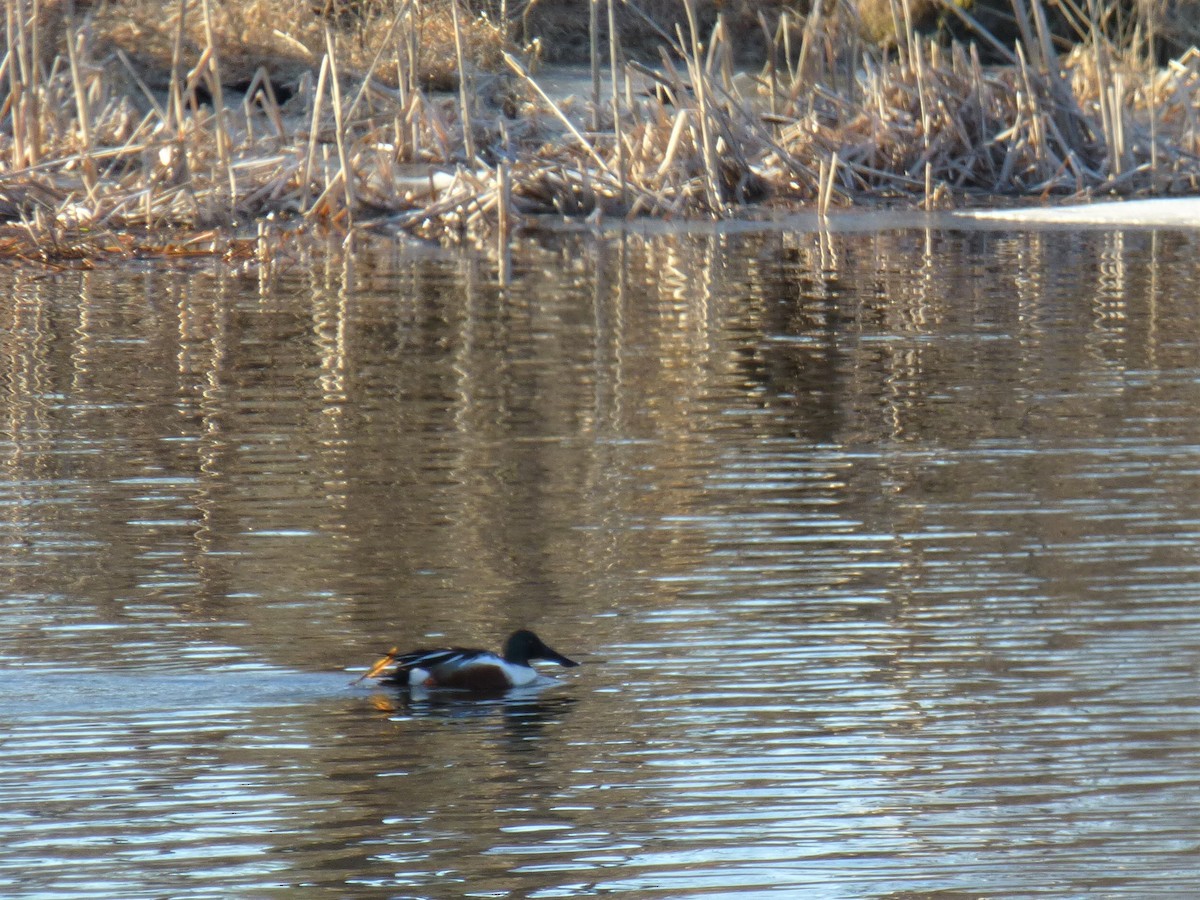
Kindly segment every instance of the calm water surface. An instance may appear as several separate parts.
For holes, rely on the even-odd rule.
[[[494,263],[476,254],[377,247],[297,259],[279,275],[154,267],[83,273],[0,271],[0,896],[52,898],[363,897],[965,897],[1191,895],[1200,883],[1200,257],[1197,237],[1172,232],[912,232],[550,237],[520,248],[510,288],[497,288]],[[523,625],[584,664],[541,693],[484,701],[411,698],[347,682],[393,643],[492,646]]]

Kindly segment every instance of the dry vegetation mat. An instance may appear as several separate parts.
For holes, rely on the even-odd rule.
[[[620,0],[581,1],[580,16],[591,38],[589,86],[574,97],[551,97],[539,83],[537,46],[517,39],[521,10],[467,8],[455,0],[310,4],[301,0],[178,0],[164,5],[132,0],[106,5],[5,0],[5,42],[0,81],[0,254],[54,262],[110,255],[219,253],[254,259],[271,255],[265,231],[340,233],[369,225],[439,241],[507,239],[548,215],[572,217],[732,217],[814,205],[823,215],[837,205],[889,202],[932,208],[1004,197],[1179,194],[1200,188],[1197,122],[1200,105],[1200,53],[1191,50],[1164,66],[1154,64],[1143,32],[1120,44],[1105,35],[1097,2],[1076,10],[1083,39],[1065,49],[1048,34],[1041,0],[1012,0],[1022,40],[1004,46],[955,5],[945,9],[974,29],[971,42],[935,43],[906,26],[906,1],[894,0],[897,43],[886,52],[863,45],[850,9],[836,0],[803,16],[758,17],[767,59],[755,72],[738,71],[728,24],[703,27],[694,0],[681,1],[675,29],[653,26],[660,56],[652,66],[625,58],[613,23],[638,11]],[[1005,63],[983,65],[978,47]]]

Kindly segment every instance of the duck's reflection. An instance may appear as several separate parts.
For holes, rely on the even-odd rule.
[[[501,718],[508,734],[526,747],[548,727],[561,725],[571,709],[578,701],[577,697],[550,690],[562,683],[545,677],[536,684],[487,694],[463,691],[432,689],[417,686],[373,693],[369,699],[371,706],[395,721],[426,718],[457,720],[481,720],[497,716]]]

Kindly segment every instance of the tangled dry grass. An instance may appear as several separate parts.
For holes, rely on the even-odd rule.
[[[164,8],[132,5],[68,10],[27,0],[5,0],[6,38],[0,130],[0,255],[62,260],[204,246],[193,235],[217,228],[250,241],[244,254],[261,253],[263,223],[286,222],[291,230],[346,229],[368,223],[438,240],[507,238],[539,216],[738,216],[810,204],[825,214],[836,205],[887,200],[932,208],[985,196],[1193,193],[1200,184],[1200,54],[1193,49],[1163,68],[1099,35],[1061,58],[1043,29],[1039,6],[1014,0],[1026,37],[1011,51],[977,28],[977,40],[1010,57],[1007,66],[983,66],[973,43],[938,46],[907,28],[893,54],[872,53],[818,6],[806,20],[760,21],[770,58],[759,73],[738,72],[726,23],[702,32],[693,0],[676,35],[663,34],[659,66],[627,62],[616,42],[593,43],[591,87],[575,98],[549,97],[540,87],[530,53],[514,45],[508,20],[469,14],[448,0],[433,8],[412,0],[358,8],[349,20],[295,6],[301,0],[255,0],[237,20],[214,0],[180,0]],[[597,19],[614,16],[618,0],[597,0]]]

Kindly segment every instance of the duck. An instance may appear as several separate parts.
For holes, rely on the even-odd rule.
[[[379,684],[400,687],[443,688],[485,692],[502,691],[531,684],[539,677],[538,672],[529,664],[533,661],[549,661],[568,668],[580,665],[548,646],[533,631],[522,629],[512,633],[505,643],[501,655],[487,650],[455,647],[434,649],[420,649],[404,652],[395,647],[378,661],[359,679],[375,678]]]

